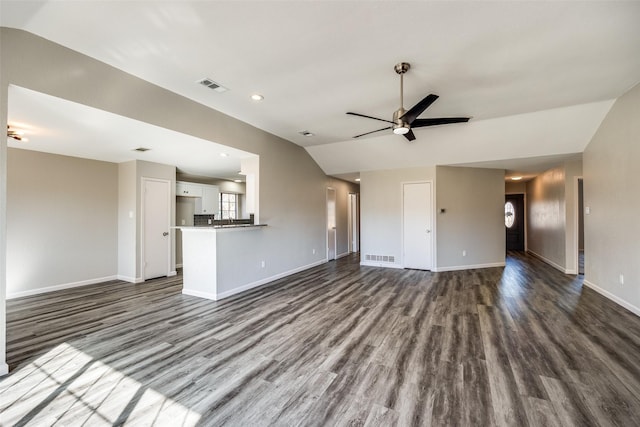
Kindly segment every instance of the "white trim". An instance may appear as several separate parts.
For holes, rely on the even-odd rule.
[[[7,293],[6,299],[11,299],[24,297],[66,289],[95,284],[114,280],[118,280],[118,276],[113,275],[105,277],[85,280],[76,282],[62,284],[56,285],[24,291]]]
[[[583,284],[591,289],[595,291],[614,302],[638,316],[640,316],[640,308],[637,307],[631,304],[619,297],[587,280],[583,280]]]
[[[535,251],[528,250],[527,252],[535,257],[548,264],[562,272],[562,273],[569,274],[567,269],[552,261],[534,252]]]
[[[315,267],[328,262],[326,258],[319,261],[287,271],[253,282],[232,289],[221,293],[213,293],[189,290],[185,292],[184,287],[182,293],[188,295],[190,295],[213,300],[219,300],[230,297],[237,294],[269,283],[290,275]]]
[[[7,363],[4,363],[0,364],[0,376],[4,376],[8,374],[9,372],[8,365]]]
[[[334,193],[334,207],[333,211],[335,224],[333,229],[334,233],[334,244],[333,253],[336,261],[338,259],[337,254],[337,243],[338,239],[337,220],[337,197],[338,193],[335,187],[327,186],[325,193],[325,215],[326,237],[326,258],[328,261],[329,255],[329,214],[329,190],[332,190]]]
[[[135,284],[144,282],[144,280],[140,277],[136,278],[127,276],[119,275],[115,277],[119,280]]]
[[[453,266],[439,267],[434,268],[430,271],[436,272],[457,271],[462,270],[479,269],[486,268],[505,267],[506,263],[504,262],[496,262],[494,263],[490,263],[470,265]]]
[[[372,261],[366,262],[368,261],[361,261],[360,264],[362,266],[377,267],[388,268],[401,269],[405,268],[400,264],[392,263],[381,263]]]
[[[170,271],[167,276],[168,277],[176,276],[177,275],[177,271],[173,270],[175,271]]]
[[[214,293],[205,292],[193,290],[188,290],[183,288],[182,293],[184,295],[188,295],[203,298],[212,300],[216,300],[216,294]]]
[[[348,251],[341,254],[337,255],[336,256],[336,260],[344,257],[349,255],[351,253]]]

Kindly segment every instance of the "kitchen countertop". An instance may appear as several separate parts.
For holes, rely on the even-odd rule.
[[[266,227],[268,224],[227,224],[223,225],[216,225],[194,226],[176,226],[170,228],[174,228],[184,230],[199,230],[206,231],[225,230],[242,229],[255,228]]]

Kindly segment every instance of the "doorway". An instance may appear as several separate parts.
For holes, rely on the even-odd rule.
[[[524,194],[509,194],[505,196],[505,219],[506,241],[506,251],[525,251],[525,228],[524,205]]]
[[[357,193],[350,193],[348,197],[348,249],[349,253],[354,253],[359,251],[359,198]]]
[[[577,257],[577,271],[579,275],[585,275],[584,254],[584,191],[583,184],[584,186],[583,178],[577,178],[577,222],[576,220],[577,228],[577,244],[576,246],[578,250]]]
[[[334,188],[328,187],[327,192],[327,260],[335,260],[337,250],[336,243],[336,192]]]
[[[169,229],[170,225],[171,196],[170,181],[147,178],[142,178],[143,203],[142,208],[142,229],[143,233],[142,240],[143,244],[141,250],[143,280],[170,275],[170,256],[171,250]]]
[[[403,267],[410,269],[431,270],[433,266],[432,253],[432,189],[431,182],[418,182],[416,183],[403,183]]]

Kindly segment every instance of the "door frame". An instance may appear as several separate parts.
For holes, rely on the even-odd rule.
[[[505,192],[505,197],[509,195],[523,194],[523,208],[524,230],[524,252],[528,254],[528,226],[527,203],[527,196],[526,192],[519,192]],[[504,210],[504,202],[503,204],[503,212]],[[505,247],[505,254],[506,252],[506,245]]]
[[[582,180],[583,184],[583,225],[584,223],[584,180],[583,176],[574,176],[574,195],[573,199],[574,207],[574,227],[573,246],[572,250],[574,251],[575,257],[575,261],[573,271],[575,273],[567,273],[570,274],[578,274],[579,272],[579,204],[579,181]]]
[[[348,193],[347,198],[348,233],[348,253],[359,252],[360,248],[359,241],[359,193]],[[354,210],[354,203],[355,205],[355,213]],[[355,219],[355,225],[354,222],[354,217]]]
[[[404,185],[409,184],[421,184],[426,183],[430,184],[431,190],[430,204],[431,210],[430,221],[431,237],[431,267],[430,271],[434,272],[437,271],[437,259],[436,248],[437,234],[435,216],[436,211],[435,206],[435,187],[432,180],[420,180],[418,181],[404,181],[400,183],[401,213],[400,217],[401,227],[401,240],[402,262],[402,268],[405,268],[405,258],[404,254],[405,250],[404,234],[404,205],[405,207],[404,198]]]
[[[328,212],[329,208],[329,192],[331,189],[334,193],[334,216],[336,223],[334,229],[334,258],[330,260],[338,260],[337,247],[337,190],[333,187],[326,187],[325,196],[325,222],[326,230],[325,237],[326,259],[328,261],[330,261],[329,256],[329,216]]]
[[[148,181],[152,181],[166,183],[168,188],[167,205],[168,218],[167,229],[169,233],[167,241],[167,277],[174,275],[171,269],[171,244],[172,240],[171,225],[171,180],[167,180],[158,178],[145,177],[141,177],[141,193],[140,224],[140,246],[141,250],[140,255],[140,269],[142,282],[146,280],[145,243],[145,217],[146,201],[144,193],[145,191],[145,183]]]

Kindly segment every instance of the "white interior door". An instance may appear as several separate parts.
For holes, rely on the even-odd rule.
[[[170,181],[143,179],[143,246],[142,250],[143,262],[143,272],[145,280],[157,277],[168,276],[170,269],[170,236],[169,232],[170,220]]]
[[[403,263],[405,268],[428,270],[432,270],[432,228],[431,183],[427,182],[419,183],[403,183]]]
[[[336,194],[335,189],[331,188],[327,188],[327,260],[336,260]]]

